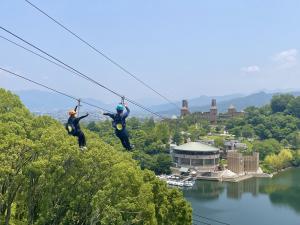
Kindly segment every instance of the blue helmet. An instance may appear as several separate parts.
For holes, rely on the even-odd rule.
[[[122,104],[118,104],[116,108],[117,111],[124,111],[124,106]]]

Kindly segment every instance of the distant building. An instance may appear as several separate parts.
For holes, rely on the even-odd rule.
[[[173,148],[173,160],[175,164],[179,167],[184,167],[191,168],[198,171],[204,171],[211,172],[217,169],[219,162],[220,153],[218,148],[213,147],[199,142],[190,142]]]
[[[243,143],[239,142],[241,141],[235,140],[228,140],[230,141],[225,141],[224,144],[224,148],[222,149],[223,151],[221,153],[221,158],[223,159],[227,159],[228,153],[235,152],[239,151],[237,150],[243,150],[241,151],[248,149],[247,144]]]
[[[194,114],[198,117],[202,119],[204,119],[210,121],[211,124],[216,124],[217,122],[218,112],[216,103],[216,99],[212,99],[210,110],[211,111],[205,112],[195,112]]]
[[[252,156],[244,156],[240,153],[236,152],[229,152],[227,156],[228,168],[228,169],[237,174],[242,174],[250,172],[257,172],[259,168],[259,153],[255,152]]]
[[[225,118],[223,119],[236,117],[240,116],[244,116],[244,112],[238,112],[234,106],[232,105],[230,105],[227,112],[225,113],[218,113],[217,102],[216,104],[216,99],[212,99],[210,110],[206,112],[197,112],[193,113],[193,114],[202,119],[204,119],[210,121],[211,124],[215,125],[217,124],[217,120],[220,119]],[[183,100],[182,102],[181,115],[182,117],[186,115],[190,114],[190,112],[188,108],[188,102],[187,100]]]
[[[231,104],[229,107],[227,112],[225,113],[220,113],[219,116],[221,118],[231,118],[241,116],[245,115],[244,114],[244,112],[243,111],[239,112],[238,112],[236,108]]]
[[[231,140],[229,141],[225,141],[224,144],[225,149],[226,153],[228,150],[228,152],[238,150],[243,150],[247,149],[247,145],[244,143],[239,142],[241,141],[235,140]]]
[[[181,117],[183,117],[189,114],[190,114],[190,112],[188,106],[188,101],[187,100],[183,100],[182,103],[181,113]]]
[[[215,125],[217,123],[218,109],[217,111],[216,99],[212,99],[212,101],[210,111],[210,123]]]

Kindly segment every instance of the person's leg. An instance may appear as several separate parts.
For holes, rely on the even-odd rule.
[[[86,145],[86,139],[85,134],[81,131],[82,138],[82,142],[81,143],[84,148]]]
[[[78,137],[79,147],[84,147],[85,145],[85,137],[82,131],[79,131],[78,133]]]
[[[124,141],[123,135],[124,137],[123,132],[119,131],[116,131],[116,136],[120,139],[121,143],[125,149],[126,147],[126,143]]]
[[[77,137],[78,141],[78,144],[80,148],[81,146],[81,140],[80,135],[77,131],[74,135],[73,133],[73,136]]]
[[[132,150],[131,143],[130,145],[129,137],[128,133],[126,129],[123,130],[123,135],[124,147],[128,150]]]

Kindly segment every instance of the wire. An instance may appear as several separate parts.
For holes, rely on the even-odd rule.
[[[79,99],[75,97],[65,93],[57,90],[53,88],[52,88],[40,83],[25,77],[21,75],[8,70],[4,68],[0,67],[0,70],[25,80],[29,82],[33,83],[37,85],[45,88],[59,94],[72,99],[78,101]],[[94,107],[102,110],[108,112],[112,113],[112,112],[108,110],[93,104],[81,100],[81,102],[92,107]]]
[[[64,66],[74,71],[73,75],[74,74],[89,81],[114,94],[121,98],[123,98],[124,96],[109,88],[105,86],[97,81],[86,75],[69,65],[65,63],[59,59],[53,56],[40,48],[29,42],[17,35],[12,32],[1,26],[0,25],[0,29],[1,29],[6,32],[25,43],[30,46],[41,52],[51,58],[60,63]],[[162,119],[164,119],[164,117],[157,113],[149,109],[137,102],[133,100],[126,97],[125,98],[125,100],[143,109],[148,112],[153,114]]]
[[[156,90],[129,71],[123,66],[121,65],[110,57],[98,49],[93,45],[88,42],[81,37],[79,35],[72,31],[60,22],[52,17],[47,13],[31,2],[27,0],[24,1],[34,8],[47,17],[62,28],[68,32],[86,45],[96,52],[102,56],[114,65],[120,69],[124,72],[132,77],[146,87],[151,90],[164,99],[171,104],[175,106],[177,107],[175,108],[180,108],[180,107],[165,96]]]
[[[27,48],[26,47],[19,44],[5,37],[0,35],[0,39],[1,37],[2,39],[7,41],[14,45],[23,49],[26,51],[27,51],[47,61],[70,72],[83,78],[85,79],[87,79],[75,71],[70,69],[69,68],[64,66],[60,64],[55,62],[56,61],[50,60],[50,59]],[[130,101],[136,105],[139,105],[139,107],[143,107],[144,106],[140,105],[136,102],[132,100]]]
[[[217,220],[205,217],[197,214],[193,213],[194,216],[205,219],[211,221],[226,225],[230,225],[231,224],[227,223]]]
[[[195,219],[191,219],[195,222],[199,222],[198,223],[207,225],[211,225],[211,224],[198,220]]]
[[[74,73],[74,71],[60,64],[55,62],[56,61],[51,60],[46,57],[44,57],[44,56],[33,51],[27,48],[26,47],[19,44],[1,35],[0,34],[0,38],[2,38],[2,39],[7,41],[14,45],[19,47],[39,57],[51,63],[64,69],[70,71],[68,72]]]

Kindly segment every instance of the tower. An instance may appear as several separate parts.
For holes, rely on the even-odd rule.
[[[189,114],[190,114],[188,107],[188,101],[187,100],[183,100],[182,103],[181,113],[181,117],[183,117]]]
[[[216,99],[212,99],[212,101],[210,111],[210,120],[211,124],[214,124],[214,126],[217,122],[217,116],[218,112],[217,110]]]
[[[235,107],[231,104],[229,108],[228,109],[228,113],[229,117],[234,117],[236,115],[237,111]]]

